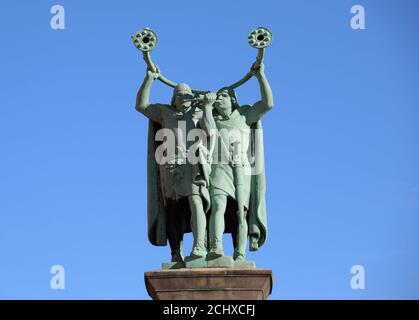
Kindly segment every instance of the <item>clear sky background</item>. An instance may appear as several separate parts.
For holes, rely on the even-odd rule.
[[[170,258],[169,247],[153,247],[147,240],[146,205],[146,150],[147,120],[134,110],[136,93],[146,71],[140,52],[132,45],[130,36],[144,26],[152,27],[158,34],[160,43],[152,55],[164,75],[178,82],[188,82],[192,87],[211,90],[235,82],[247,72],[258,52],[247,44],[247,34],[253,27],[266,26],[274,33],[274,41],[266,51],[266,73],[275,95],[275,107],[264,119],[267,184],[268,241],[257,253],[247,255],[262,268],[272,268],[275,281],[271,299],[376,299],[419,298],[419,2],[415,0],[221,1],[0,1],[1,50],[0,56],[0,299],[149,299],[144,286],[143,271],[159,269],[162,262]],[[256,79],[237,90],[240,104],[254,103],[260,98]],[[366,12],[366,30],[352,30],[350,8],[355,4],[364,5]],[[65,290],[51,290],[50,285],[50,267],[57,264],[65,267]],[[56,3],[65,7],[65,30],[52,30],[50,9]],[[351,290],[351,268],[354,264],[365,267],[365,290]],[[171,89],[156,81],[152,90],[152,102],[170,102]],[[191,243],[189,234],[184,250],[189,252]]]

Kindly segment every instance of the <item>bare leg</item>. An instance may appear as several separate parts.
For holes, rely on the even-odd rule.
[[[201,197],[198,195],[192,195],[188,197],[191,214],[191,228],[193,233],[194,241],[192,250],[191,255],[204,257],[206,254],[205,242],[206,232],[206,218]]]
[[[235,248],[234,253],[234,257],[233,255],[234,260],[245,260],[246,251],[246,247],[248,234],[248,227],[247,222],[245,217],[239,217],[237,231]]]
[[[167,208],[167,215],[166,228],[168,240],[171,250],[172,262],[183,262],[182,246],[183,238],[183,231],[181,227],[182,224],[180,220],[180,214],[178,210],[176,203],[171,203]]]
[[[210,231],[210,256],[223,256],[222,238],[225,228],[224,216],[227,204],[227,195],[217,194],[219,195],[211,195],[211,211],[209,231]]]
[[[182,262],[183,260],[182,248],[183,236],[182,232],[178,232],[177,230],[173,230],[169,231],[168,229],[168,239],[171,250],[172,262]]]

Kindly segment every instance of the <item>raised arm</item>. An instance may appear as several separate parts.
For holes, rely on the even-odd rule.
[[[147,69],[147,73],[141,86],[137,94],[136,103],[136,110],[142,113],[150,119],[156,122],[160,122],[161,116],[159,110],[150,104],[149,98],[150,96],[150,91],[153,81],[159,77],[159,73],[154,73]]]
[[[215,101],[217,96],[213,91],[209,93],[205,94],[203,102],[203,115],[200,121],[200,126],[206,133],[208,138],[207,143],[207,147],[209,151],[209,157],[212,158],[216,144],[217,133],[217,129],[215,121],[213,115],[213,105]]]
[[[208,135],[210,135],[211,131],[211,130],[215,130],[217,129],[213,116],[212,111],[213,113],[213,105],[216,99],[216,93],[210,92],[212,93],[209,93],[205,94],[203,102],[203,116],[201,120],[200,121],[200,125],[203,130],[205,130]]]
[[[269,84],[264,71],[265,68],[263,62],[258,69],[254,70],[254,73],[259,83],[261,95],[261,100],[255,103],[249,110],[247,117],[247,121],[249,125],[256,122],[261,119],[262,116],[267,112],[272,109],[274,104],[272,91]]]

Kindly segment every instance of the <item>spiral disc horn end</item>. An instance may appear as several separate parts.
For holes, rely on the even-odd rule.
[[[272,40],[272,34],[268,28],[264,27],[259,27],[254,29],[249,33],[248,38],[248,43],[253,47],[259,49],[265,48],[271,44]]]
[[[138,31],[131,37],[134,45],[137,49],[143,52],[147,52],[151,51],[157,47],[158,42],[158,38],[156,33],[152,30],[148,28],[143,28]]]

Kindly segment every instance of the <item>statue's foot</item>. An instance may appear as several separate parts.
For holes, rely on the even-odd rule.
[[[183,259],[182,255],[179,253],[172,253],[172,257],[171,262],[177,262],[182,263],[184,262]]]
[[[221,247],[217,247],[215,248],[211,248],[211,249],[208,254],[208,257],[211,258],[217,258],[223,256],[224,256],[223,248]]]
[[[194,257],[205,257],[207,255],[207,251],[203,248],[196,246],[195,247],[194,245],[193,250],[192,250],[190,255]]]
[[[237,251],[235,251],[233,256],[233,260],[236,261],[245,261],[245,254]]]

